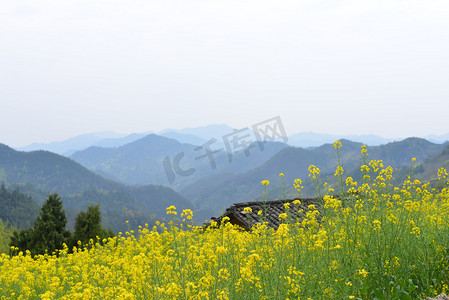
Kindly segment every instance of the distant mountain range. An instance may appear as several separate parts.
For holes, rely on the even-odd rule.
[[[35,196],[41,201],[49,192],[58,192],[62,197],[65,209],[69,212],[69,219],[73,222],[76,212],[86,208],[88,204],[102,203],[101,209],[105,216],[105,223],[117,231],[126,229],[125,218],[132,218],[135,222],[142,221],[150,223],[157,214],[159,220],[164,217],[166,206],[175,205],[180,209],[195,209],[195,205],[183,196],[167,187],[148,185],[137,187],[132,187],[106,179],[99,175],[93,173],[73,160],[57,154],[46,151],[18,152],[5,145],[0,144],[0,180],[9,186],[19,187],[20,191]]]
[[[416,175],[423,179],[435,177],[437,165],[446,166],[449,161],[447,143],[441,143],[449,139],[449,135],[429,136],[428,140],[420,138],[409,138],[399,141],[394,141],[373,135],[348,136],[344,139],[335,135],[308,133],[299,133],[289,137],[288,145],[282,142],[270,141],[264,143],[239,137],[225,142],[224,136],[231,135],[237,131],[226,125],[213,125],[204,127],[179,130],[168,129],[158,133],[137,133],[126,135],[107,132],[83,135],[65,141],[46,144],[34,144],[17,151],[0,143],[0,182],[5,182],[10,189],[17,187],[23,192],[42,202],[49,192],[55,191],[61,194],[71,222],[77,212],[92,203],[101,203],[102,212],[105,216],[105,223],[117,230],[121,230],[126,218],[138,223],[164,218],[166,207],[173,204],[179,208],[194,208],[198,220],[203,220],[217,214],[232,203],[250,201],[260,197],[262,189],[260,180],[270,180],[269,199],[280,198],[279,173],[284,173],[288,191],[292,191],[291,184],[296,177],[304,181],[304,195],[313,197],[313,190],[308,179],[308,166],[312,163],[321,169],[323,179],[332,184],[336,161],[335,150],[330,143],[340,138],[343,145],[341,152],[341,160],[346,174],[357,178],[360,174],[360,145],[368,144],[369,159],[382,159],[385,165],[390,165],[396,169],[396,180],[402,180],[409,170],[412,156],[417,158]],[[22,152],[38,148],[46,148],[55,152],[43,151]],[[56,152],[70,157],[60,156]]]
[[[241,173],[256,167],[263,163],[279,151],[288,145],[276,142],[254,143],[247,148],[239,149],[233,152],[229,152],[223,149],[208,153],[206,149],[186,143],[181,143],[176,140],[152,134],[133,142],[116,148],[109,148],[91,147],[85,150],[74,153],[71,158],[87,168],[108,178],[116,180],[126,184],[160,184],[173,187],[178,190],[200,179],[216,173],[228,173],[232,174]]]
[[[188,135],[195,136],[201,139],[206,141],[212,138],[216,139],[221,140],[222,136],[226,135],[233,132],[233,128],[227,125],[223,124],[215,124],[206,126],[193,128],[187,128],[179,130],[171,129],[167,129],[163,130],[158,133],[160,135],[166,136],[167,133],[175,133],[184,135]]]
[[[44,144],[40,143],[34,143],[25,147],[17,148],[17,150],[24,151],[44,150],[63,155],[68,157],[77,151],[81,151],[93,146],[108,148],[120,147],[144,137],[153,132],[150,131],[143,133],[122,134],[113,132],[103,132],[86,134],[78,136],[62,141]],[[365,144],[371,146],[382,145],[391,142],[402,140],[402,138],[386,138],[375,135],[337,135],[308,132],[301,132],[288,136],[288,145],[302,148],[317,147],[336,140],[345,139]],[[174,129],[166,129],[157,133],[158,135],[177,140],[179,142],[194,145],[202,145],[214,137],[218,142],[211,147],[217,149],[224,146],[223,141],[223,137],[233,132],[233,128],[224,124],[212,125],[194,128],[187,128],[178,130]],[[442,135],[430,135],[423,138],[434,143],[442,143],[449,140],[449,133]]]
[[[113,132],[108,131],[106,132],[102,132],[86,134],[81,135],[70,138],[66,140],[49,143],[34,143],[24,147],[16,149],[22,151],[29,151],[44,150],[63,155],[69,155],[75,151],[89,147],[105,139],[111,139],[120,138],[126,135],[120,134]]]
[[[303,132],[289,136],[288,144],[292,146],[306,148],[319,146],[339,140],[344,139],[364,144],[371,146],[376,146],[384,144],[395,141],[397,139],[389,139],[374,135],[342,135],[342,136],[327,134],[322,134],[310,132]]]

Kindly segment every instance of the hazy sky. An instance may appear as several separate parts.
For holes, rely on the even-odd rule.
[[[388,137],[422,136],[449,133],[449,1],[388,0],[384,1],[256,0],[119,0],[46,1],[3,0],[0,6],[0,142],[13,146],[21,146],[35,142],[47,142],[65,139],[79,134],[109,130],[123,133],[157,131],[167,128],[182,128],[225,123],[236,128],[247,127],[280,114],[288,134],[305,131],[338,134],[376,134]]]

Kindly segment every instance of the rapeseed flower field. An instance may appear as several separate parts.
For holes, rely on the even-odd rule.
[[[245,231],[230,223],[226,216],[220,224],[212,222],[208,229],[192,225],[192,210],[177,211],[173,205],[166,209],[170,222],[150,228],[146,225],[105,240],[93,240],[70,251],[66,247],[52,254],[31,257],[29,252],[11,256],[3,253],[0,258],[0,299],[376,299],[418,299],[448,291],[449,195],[446,170],[440,168],[435,176],[446,185],[440,190],[434,190],[429,185],[410,178],[397,188],[390,184],[393,171],[391,167],[384,167],[382,161],[367,161],[366,147],[362,147],[362,179],[359,183],[350,177],[346,178],[338,155],[338,166],[335,172],[339,197],[332,195],[333,189],[320,182],[320,171],[315,165],[309,168],[316,192],[322,201],[310,206],[302,219],[292,220],[288,216],[292,209],[298,209],[301,200],[294,200],[284,206],[285,212],[279,217],[283,222],[276,231],[263,223],[255,225],[251,231]],[[302,181],[298,178],[293,185],[300,196]],[[269,182],[264,180],[261,187],[265,196]],[[334,146],[338,154],[341,144],[336,142]],[[246,212],[263,215],[262,211]]]

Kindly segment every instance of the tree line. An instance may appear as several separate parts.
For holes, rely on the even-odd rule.
[[[40,254],[51,253],[58,249],[62,249],[64,244],[69,248],[69,250],[80,243],[84,245],[88,244],[90,239],[98,240],[97,238],[101,240],[105,238],[111,237],[115,234],[111,230],[105,229],[101,224],[102,217],[98,204],[89,206],[86,211],[82,211],[78,213],[75,219],[75,227],[73,233],[66,229],[67,219],[60,196],[56,193],[49,195],[45,202],[41,208],[32,228],[18,230],[14,231],[9,244],[11,248],[11,254],[16,254],[21,251],[29,250],[32,256]]]

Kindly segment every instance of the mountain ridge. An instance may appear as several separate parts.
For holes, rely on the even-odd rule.
[[[118,223],[113,220],[128,215],[142,215],[141,221],[145,216],[150,224],[153,215],[158,215],[159,220],[165,218],[165,208],[175,203],[182,209],[195,209],[195,205],[182,195],[169,188],[156,185],[149,185],[137,187],[129,186],[107,179],[90,171],[78,163],[66,157],[46,151],[19,152],[4,144],[0,144],[0,179],[9,185],[26,184],[31,184],[31,188],[26,188],[34,195],[39,195],[57,192],[62,196],[67,210],[71,212],[71,217],[75,218],[75,212],[86,208],[88,204],[93,204],[86,200],[83,194],[92,191],[96,191],[98,199],[102,201],[105,206],[100,208],[105,212],[111,217],[105,221],[115,225],[114,230],[121,230],[127,225]],[[116,202],[111,208],[108,203],[108,197],[116,198]]]

